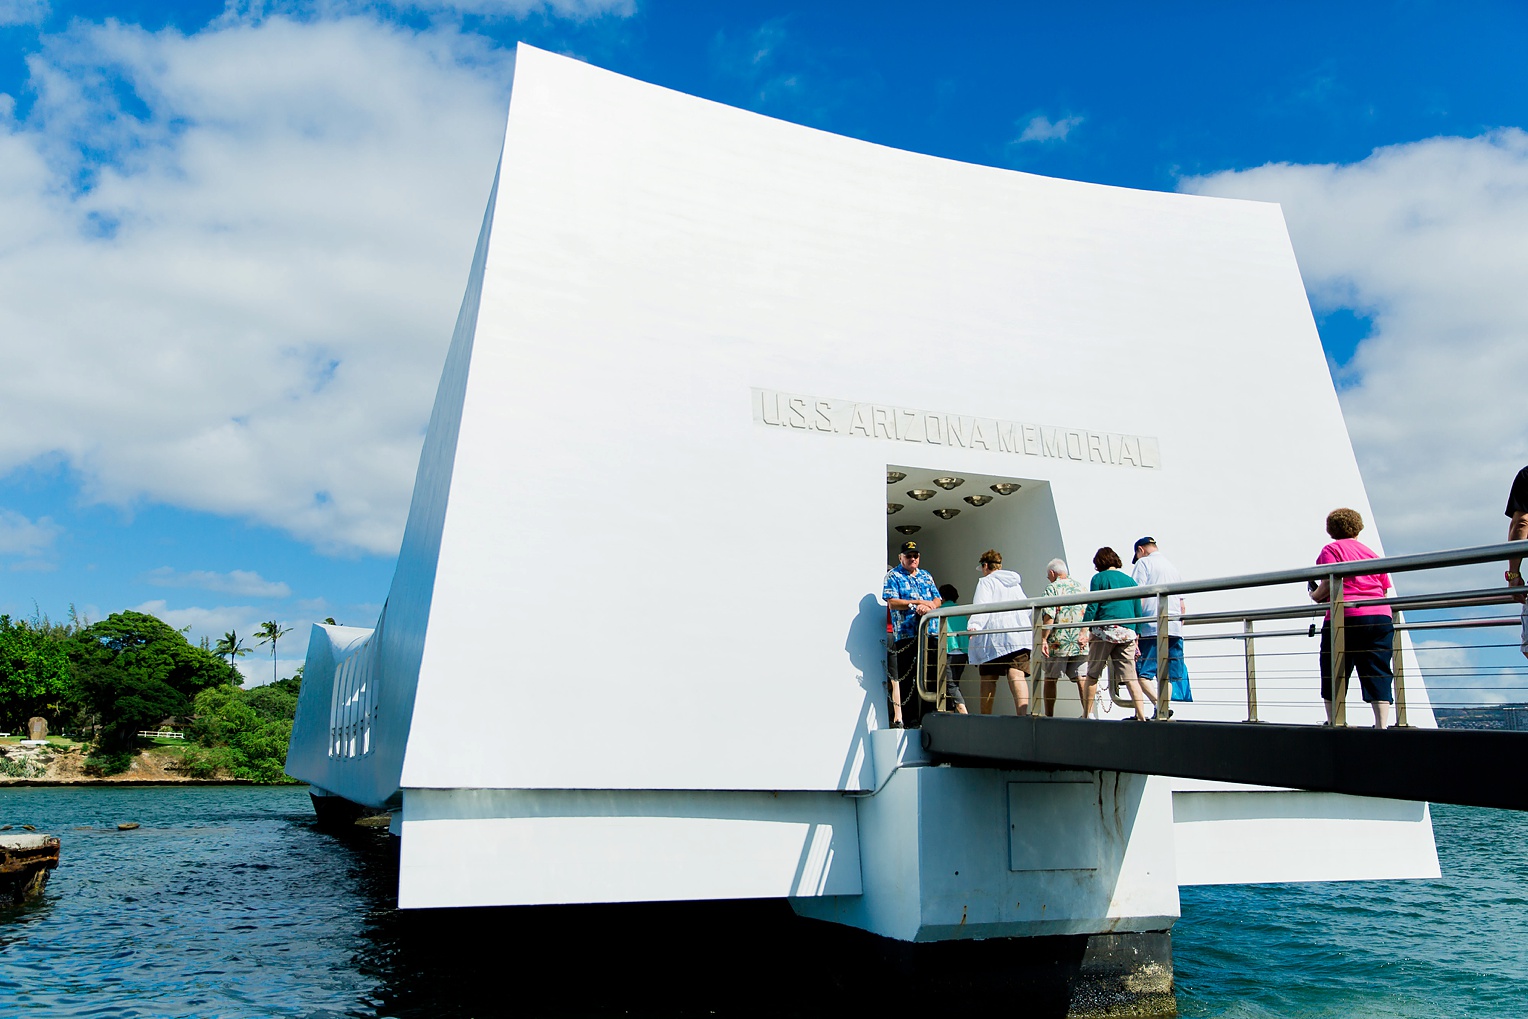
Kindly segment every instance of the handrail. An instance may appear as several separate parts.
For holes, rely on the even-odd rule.
[[[1105,620],[1105,625],[1157,624],[1159,631],[1173,623],[1192,625],[1242,623],[1244,633],[1203,635],[1243,640],[1247,661],[1249,721],[1257,721],[1255,679],[1251,656],[1254,636],[1284,636],[1284,632],[1254,635],[1252,621],[1326,616],[1330,618],[1332,679],[1329,723],[1344,725],[1347,675],[1336,675],[1345,657],[1345,631],[1354,608],[1386,605],[1394,610],[1398,630],[1435,628],[1428,622],[1402,623],[1399,610],[1475,607],[1507,603],[1523,592],[1508,588],[1477,589],[1346,601],[1340,579],[1356,576],[1418,572],[1528,557],[1528,540],[1488,545],[1193,581],[1185,581],[989,603],[942,606],[921,616],[917,622],[914,686],[920,698],[943,707],[944,689],[945,637],[954,634],[1031,632],[1037,630],[1081,629],[1100,624],[1090,621],[1040,623],[1033,615],[1029,626],[988,630],[940,632],[934,653],[940,670],[933,692],[926,690],[931,621],[947,618],[1073,606],[1136,599],[1158,599],[1155,615]],[[1332,591],[1329,601],[1302,605],[1204,613],[1169,613],[1168,603],[1173,596],[1263,588],[1328,581]],[[1166,640],[1157,646],[1158,717],[1170,717]],[[1403,668],[1394,669],[1400,725],[1405,725]],[[1465,622],[1462,627],[1511,624],[1511,619]],[[1111,669],[1110,698],[1120,704]],[[1034,650],[1043,669],[1044,648]],[[1031,672],[1031,684],[1039,670]]]
[[[1002,602],[983,603],[980,607],[969,603],[934,609],[920,618],[920,628],[925,628],[928,620],[949,616],[1021,610],[1130,599],[1193,594],[1266,587],[1380,573],[1414,572],[1452,566],[1473,565],[1519,557],[1528,558],[1528,540],[1446,551],[1314,566],[1282,571],[1224,577],[1207,580],[1174,582],[1042,598],[1028,598]]]
[[[1485,606],[1506,603],[1515,599],[1511,588],[1453,592],[1443,595],[1415,595],[1362,599],[1345,602],[1346,607],[1388,606],[1401,609],[1429,609]],[[1330,611],[1331,602],[1325,601],[1302,606],[1207,613],[1169,613],[1169,621],[1192,625],[1324,616]],[[977,633],[1021,633],[1043,626],[1048,629],[1085,629],[1097,623],[1080,622],[1053,623],[995,629],[942,631],[949,635],[967,635]],[[957,617],[1013,610],[994,607],[999,603],[985,603],[979,609],[969,604],[958,606],[965,611],[951,613]],[[1126,625],[1158,622],[1158,615],[1106,620],[1110,624]],[[1063,604],[1069,605],[1082,604],[1081,597],[1074,597]],[[1404,624],[1409,628],[1425,628],[1420,624]]]

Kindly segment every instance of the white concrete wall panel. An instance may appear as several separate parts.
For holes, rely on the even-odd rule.
[[[1422,878],[1437,878],[1440,872],[1427,804],[1334,794],[1276,790],[1216,790],[1207,783],[1198,788],[1173,792],[1174,833],[1179,884],[1189,885]]]
[[[399,906],[406,908],[835,895],[857,896],[862,889],[854,802],[835,793],[714,793],[647,791],[410,790],[405,796],[402,823]]]
[[[1064,554],[1085,580],[1093,548],[1152,533],[1189,578],[1308,564],[1324,541],[1324,514],[1342,503],[1370,513],[1279,209],[1272,205],[1111,188],[962,164],[825,134],[690,97],[521,47],[452,472],[436,470],[429,506],[447,506],[433,575],[427,543],[407,544],[395,592],[418,589],[395,660],[422,645],[403,782],[407,787],[863,789],[864,733],[884,723],[880,689],[886,464],[1032,479],[1048,484],[1063,547],[1004,551],[1029,563]],[[767,425],[754,421],[754,389],[1157,438],[1161,466],[1145,468]],[[1290,680],[1290,697],[1266,696],[1264,714],[1319,718],[1313,676]],[[1241,706],[1204,700],[1184,717],[1239,717]],[[970,563],[927,564],[965,589],[975,585]],[[392,706],[406,717],[412,676],[401,675]],[[1056,539],[1004,531],[993,544]]]

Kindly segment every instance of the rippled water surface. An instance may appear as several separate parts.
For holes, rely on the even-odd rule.
[[[1528,1016],[1528,814],[1434,805],[1432,812],[1442,876],[1439,880],[1193,888],[1181,890],[1182,918],[1173,931],[1179,1006],[1184,1016],[1269,1017],[1514,1017]]]
[[[41,1016],[244,1016],[364,1014],[373,979],[367,933],[383,893],[376,852],[356,851],[314,830],[306,787],[204,787],[26,788],[0,791],[0,814],[8,823],[30,823],[62,838],[61,861],[41,902],[14,910],[0,922],[0,999]],[[118,832],[118,822],[139,822],[139,830]]]
[[[341,839],[316,831],[304,788],[154,787],[0,790],[0,822],[31,823],[64,838],[63,859],[42,902],[0,913],[0,999],[5,1014],[63,1017],[465,1016],[741,1013],[846,1014],[841,1005],[817,1011],[810,999],[764,1009],[767,989],[791,1001],[792,972],[763,972],[743,932],[720,929],[687,929],[691,947],[642,944],[640,936],[600,929],[600,914],[572,911],[400,914],[392,905],[397,863],[386,836],[364,833]],[[1183,917],[1174,933],[1179,1005],[1185,1016],[1269,1017],[1528,1016],[1528,815],[1444,807],[1433,810],[1444,877],[1438,881],[1184,889]],[[731,970],[697,998],[694,944],[701,941]],[[847,973],[828,975],[852,995],[884,1003],[895,988],[863,988]],[[950,1015],[990,1011],[989,1002],[951,1002]],[[768,927],[776,916],[762,908],[737,925]],[[705,914],[674,912],[674,923],[703,926]],[[833,960],[809,955],[799,965],[832,970]],[[137,831],[117,832],[124,820],[142,824]],[[622,969],[627,956],[642,958],[641,967]]]

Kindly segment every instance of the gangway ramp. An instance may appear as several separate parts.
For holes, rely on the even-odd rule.
[[[1384,729],[1235,722],[1120,722],[1036,716],[989,716],[937,713],[924,716],[921,741],[936,761],[957,766],[1125,772],[1397,799],[1528,811],[1528,783],[1523,774],[1528,761],[1528,732],[1395,727]]]

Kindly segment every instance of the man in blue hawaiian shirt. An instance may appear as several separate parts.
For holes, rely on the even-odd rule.
[[[901,684],[915,682],[916,642],[919,619],[928,612],[939,607],[943,603],[932,575],[920,568],[921,552],[916,542],[909,540],[900,545],[898,565],[887,573],[883,588],[883,599],[891,612],[893,641],[889,663],[888,683],[891,711],[891,727],[898,728],[904,726]],[[929,637],[933,638],[937,632],[937,620],[929,625]],[[928,656],[931,667],[937,650],[930,644]],[[921,698],[910,702],[921,716]]]

